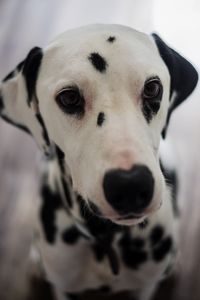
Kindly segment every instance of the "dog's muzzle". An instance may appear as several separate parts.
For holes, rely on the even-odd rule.
[[[150,170],[146,166],[142,165],[134,165],[130,170],[114,169],[107,172],[104,177],[103,183],[104,193],[107,200],[110,205],[122,216],[126,219],[131,218],[140,218],[143,213],[150,203],[152,199],[154,190],[154,179]]]

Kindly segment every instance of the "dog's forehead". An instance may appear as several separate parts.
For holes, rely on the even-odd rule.
[[[78,72],[86,70],[87,72],[96,71],[96,74],[101,73],[106,73],[106,69],[112,68],[113,71],[122,70],[123,65],[127,71],[130,67],[134,68],[138,71],[144,71],[159,68],[164,65],[156,47],[151,37],[128,27],[117,25],[93,25],[67,31],[55,39],[44,51],[43,67],[48,74],[55,73],[61,74],[63,72]]]
[[[114,43],[120,36],[124,42],[127,38],[127,40],[135,42],[147,43],[150,48],[154,44],[150,40],[148,35],[138,31],[126,26],[119,25],[105,24],[107,25],[100,24],[96,24],[98,25],[93,25],[85,26],[69,30],[61,34],[52,41],[49,46],[53,46],[53,44],[66,46],[66,42],[70,48],[69,42],[72,42],[72,46],[78,44],[83,46],[83,45],[87,46],[86,42],[93,46],[97,43],[106,41],[111,44],[115,44]]]

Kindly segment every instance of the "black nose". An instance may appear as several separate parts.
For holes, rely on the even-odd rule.
[[[105,196],[110,205],[119,213],[122,215],[126,215],[131,213],[136,214],[141,214],[144,210],[150,203],[153,196],[154,186],[154,179],[150,170],[146,166],[140,165],[136,165],[129,170],[115,169],[111,170],[104,175],[103,185]]]

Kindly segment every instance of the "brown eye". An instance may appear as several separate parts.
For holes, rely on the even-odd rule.
[[[162,98],[163,90],[163,88],[160,80],[158,77],[154,77],[149,79],[145,82],[144,87],[142,93],[142,100],[143,98],[142,108],[144,115],[148,122],[149,122],[158,111],[160,107],[160,103]]]
[[[148,99],[154,99],[159,97],[162,92],[162,86],[160,81],[159,78],[153,78],[146,81],[143,92],[143,98]]]
[[[75,87],[69,87],[62,90],[58,93],[56,97],[56,101],[60,108],[65,112],[69,114],[80,114],[84,112],[84,99],[80,93],[79,89]]]

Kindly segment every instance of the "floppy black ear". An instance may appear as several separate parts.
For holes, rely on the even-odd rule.
[[[179,105],[192,93],[196,86],[198,81],[198,74],[196,70],[191,63],[167,45],[157,34],[153,33],[152,35],[156,44],[160,54],[166,65],[169,71],[170,76],[171,80],[170,91],[170,106],[168,112],[166,123],[161,136],[165,137],[169,120],[172,112],[175,108]]]
[[[11,72],[4,78],[0,85],[0,115],[4,120],[13,125],[27,132],[32,135],[35,139],[40,149],[44,151],[46,154],[50,154],[50,143],[47,131],[41,115],[39,109],[38,101],[36,93],[36,88],[38,76],[40,69],[42,61],[43,53],[42,49],[38,47],[34,47],[29,53],[25,59]]]

